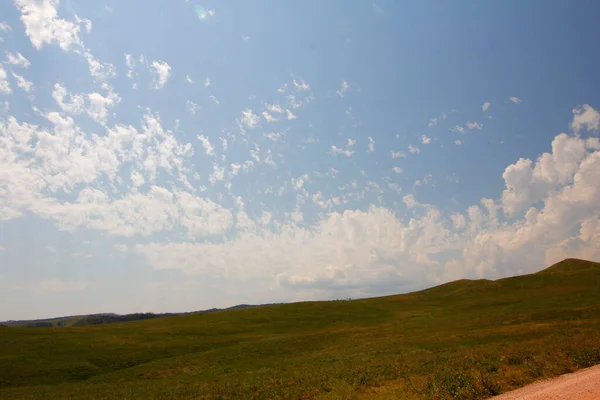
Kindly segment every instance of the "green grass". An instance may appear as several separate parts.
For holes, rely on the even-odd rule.
[[[49,328],[0,328],[0,398],[13,399],[343,399],[483,399],[537,380],[600,363],[600,264],[578,260],[566,260],[540,273],[493,281],[458,281],[411,294],[341,302],[309,302],[97,326]]]

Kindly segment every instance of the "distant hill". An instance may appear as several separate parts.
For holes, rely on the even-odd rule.
[[[600,263],[568,259],[537,273],[495,280],[461,280],[413,293],[348,301],[302,302],[258,307],[242,305],[220,312],[201,312],[142,320],[146,314],[139,314],[134,322],[116,323],[119,317],[112,314],[94,317],[92,325],[66,327],[59,329],[29,329],[17,326],[0,329],[0,398],[13,399],[134,399],[397,399],[472,400],[485,399],[541,379],[548,378],[600,363]]]
[[[203,310],[189,312],[173,313],[136,313],[121,315],[113,313],[105,313],[60,317],[44,319],[28,320],[12,320],[0,322],[0,326],[38,328],[64,327],[75,326],[84,326],[135,321],[149,319],[169,317],[223,311],[257,307],[261,307],[278,304],[276,303],[255,305],[241,304],[226,308],[214,308]]]

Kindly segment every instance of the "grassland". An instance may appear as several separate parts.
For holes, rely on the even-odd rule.
[[[354,399],[481,399],[522,386],[533,381],[600,363],[600,263],[569,259],[536,274],[498,280],[458,281],[410,294],[341,302],[309,302],[97,326],[32,329],[14,327],[0,328],[0,398],[9,399]]]

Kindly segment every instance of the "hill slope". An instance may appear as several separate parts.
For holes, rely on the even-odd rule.
[[[578,260],[566,260],[538,273],[493,281],[458,281],[415,293],[345,302],[307,302],[97,326],[40,329],[0,328],[0,398],[44,399],[48,398],[247,399],[342,399],[363,398],[482,399],[545,377],[550,377],[600,362],[600,264]]]

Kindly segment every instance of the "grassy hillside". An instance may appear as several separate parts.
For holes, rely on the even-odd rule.
[[[539,273],[493,281],[458,281],[410,294],[341,302],[307,302],[97,326],[29,329],[13,327],[0,329],[0,399],[47,399],[74,398],[97,399],[374,399],[481,399],[521,386],[538,379],[557,375],[600,362],[600,264],[578,260],[566,260]]]

